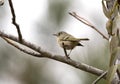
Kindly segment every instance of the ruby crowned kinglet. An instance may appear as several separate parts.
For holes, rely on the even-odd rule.
[[[61,31],[55,34],[52,34],[57,37],[57,41],[58,43],[61,47],[67,49],[65,50],[71,50],[77,46],[84,46],[79,42],[82,41],[86,41],[90,39],[86,38],[76,38],[73,36],[63,31]],[[70,52],[71,52],[72,51],[70,51]]]

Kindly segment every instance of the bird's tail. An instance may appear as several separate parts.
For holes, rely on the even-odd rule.
[[[80,43],[79,42],[77,46],[84,46]]]
[[[83,41],[88,41],[90,39],[86,38],[81,38],[78,40]]]

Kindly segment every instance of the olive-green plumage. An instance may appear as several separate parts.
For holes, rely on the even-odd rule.
[[[57,36],[57,40],[59,45],[63,48],[63,47],[68,50],[71,50],[77,46],[84,46],[79,42],[82,41],[86,41],[90,39],[86,38],[76,38],[73,36],[63,31],[59,32],[53,35]],[[63,44],[64,44],[64,45],[63,46]]]

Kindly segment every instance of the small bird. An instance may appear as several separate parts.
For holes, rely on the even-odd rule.
[[[55,34],[52,34],[57,37],[57,41],[60,46],[65,50],[63,51],[70,50],[71,50],[68,56],[66,53],[67,57],[70,55],[70,54],[72,50],[73,49],[77,46],[84,46],[79,42],[82,41],[86,41],[90,39],[86,38],[76,38],[73,36],[63,31],[61,31]]]

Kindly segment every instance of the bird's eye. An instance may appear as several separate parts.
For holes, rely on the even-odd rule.
[[[58,35],[60,36],[62,33],[63,32],[59,32]]]

